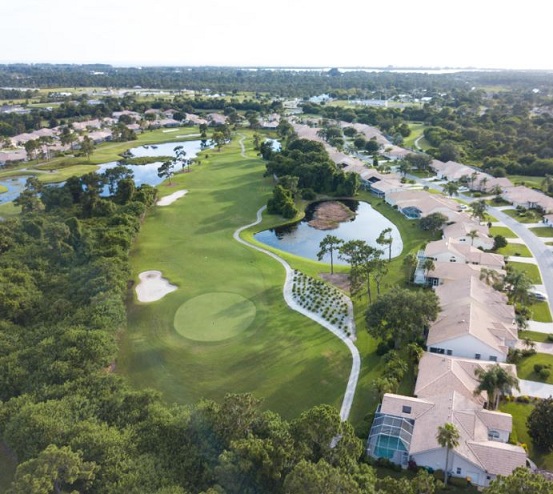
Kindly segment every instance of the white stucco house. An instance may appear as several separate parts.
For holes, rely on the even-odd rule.
[[[437,319],[429,328],[427,339],[427,348],[433,353],[448,355],[479,360],[484,360],[496,362],[506,362],[509,348],[514,348],[518,339],[518,334],[513,306],[507,305],[506,296],[490,287],[475,277],[452,284],[438,286],[435,290],[438,296],[442,310]]]
[[[502,441],[512,431],[512,417],[508,414],[486,410],[470,399],[455,391],[446,391],[430,398],[415,398],[392,394],[385,394],[376,414],[367,443],[367,453],[375,458],[383,457],[406,467],[411,460],[418,465],[434,469],[447,471],[453,476],[470,479],[471,483],[480,486],[487,486],[498,475],[509,475],[515,468],[526,465],[527,455],[522,447],[509,444]],[[459,445],[450,451],[448,464],[446,465],[447,451],[440,446],[436,438],[438,428],[446,423],[452,423],[460,433]]]
[[[491,250],[494,245],[494,239],[489,234],[489,229],[487,226],[471,220],[467,218],[465,221],[456,222],[444,227],[443,232],[443,238],[449,238],[458,243],[472,246],[478,249]],[[472,234],[476,235],[473,239]]]

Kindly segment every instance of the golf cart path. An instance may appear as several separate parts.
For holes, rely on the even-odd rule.
[[[283,291],[284,300],[290,308],[311,319],[319,324],[339,338],[348,348],[352,356],[352,366],[345,393],[340,412],[340,416],[343,422],[348,419],[351,409],[359,376],[360,368],[360,355],[358,349],[354,344],[343,332],[323,318],[303,308],[292,297],[293,271],[289,264],[274,253],[247,242],[240,237],[241,232],[248,228],[258,224],[262,221],[262,214],[266,207],[265,205],[257,211],[257,219],[252,223],[241,227],[236,230],[233,235],[234,239],[240,243],[248,247],[263,253],[271,257],[280,263],[285,268],[286,276]]]

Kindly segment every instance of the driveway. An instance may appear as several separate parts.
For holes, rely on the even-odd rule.
[[[520,392],[513,388],[512,392],[513,396],[528,396],[542,398],[548,398],[553,396],[553,385],[533,381],[523,380],[519,380]]]

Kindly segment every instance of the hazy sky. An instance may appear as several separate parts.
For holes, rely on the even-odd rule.
[[[548,3],[543,0],[397,0],[393,1],[347,0],[336,1],[314,0],[174,0],[0,0],[0,63],[27,62],[109,63],[115,65],[229,65],[252,66],[422,66],[539,69],[553,69],[550,34],[551,19]]]

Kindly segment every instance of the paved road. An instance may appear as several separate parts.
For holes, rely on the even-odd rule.
[[[287,262],[272,252],[251,244],[240,238],[240,233],[244,230],[261,222],[263,211],[267,208],[264,206],[257,211],[257,219],[252,223],[241,227],[234,232],[233,236],[238,242],[258,251],[268,255],[284,266],[286,273],[286,278],[283,290],[283,296],[288,306],[292,309],[310,318],[331,332],[342,341],[346,344],[352,356],[352,366],[340,412],[340,416],[343,421],[348,419],[353,401],[359,376],[361,361],[359,351],[350,338],[342,331],[321,317],[300,306],[294,299],[292,295],[293,275],[293,271]],[[349,299],[348,310],[351,320],[352,328],[354,331],[353,312],[353,307]]]
[[[550,310],[552,309],[551,304],[553,293],[553,252],[544,243],[541,239],[528,230],[527,226],[518,222],[498,209],[499,208],[489,207],[488,210],[493,216],[503,223],[522,239],[531,252],[535,259],[539,269],[543,282],[544,290],[548,296]]]

